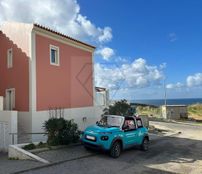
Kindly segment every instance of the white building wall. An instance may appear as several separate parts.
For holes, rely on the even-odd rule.
[[[26,135],[22,133],[42,133],[44,132],[43,127],[44,122],[48,120],[51,116],[50,111],[48,110],[47,111],[31,112],[20,112],[19,115],[19,141],[20,143],[31,142],[29,141],[35,142],[46,141],[47,137],[43,134],[38,134]],[[64,109],[64,118],[68,120],[73,119],[75,123],[77,123],[80,130],[84,130],[87,126],[97,123],[95,122],[101,119],[100,118],[103,113],[103,111],[104,107],[100,106],[97,106],[93,107],[88,107],[78,108]]]
[[[3,98],[4,100],[3,96],[0,96],[0,111],[3,111],[4,105]]]
[[[162,117],[166,119],[179,119],[183,117],[184,118],[188,118],[188,115],[187,106],[179,106],[181,105],[177,106],[175,105],[171,106],[173,105],[167,105],[169,106],[164,106],[160,107],[162,108]]]
[[[107,107],[109,104],[109,92],[107,89],[106,91],[96,92],[95,103],[96,106],[103,106]]]
[[[1,140],[0,151],[5,150],[3,151],[7,151],[7,148],[9,144],[16,144],[17,142],[17,136],[15,135],[13,140],[12,137],[10,134],[15,133],[17,133],[17,119],[18,115],[17,111],[0,111],[0,117],[1,129],[0,134]],[[5,147],[2,147],[3,146]]]
[[[31,134],[26,134],[28,133],[32,133],[32,117],[31,112],[18,112],[18,143],[26,143],[31,142]]]

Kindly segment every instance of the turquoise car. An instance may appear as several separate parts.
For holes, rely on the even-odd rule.
[[[97,125],[93,125],[86,128],[82,135],[81,140],[83,144],[86,149],[102,149],[108,151],[112,157],[116,158],[120,156],[122,150],[132,147],[136,146],[140,146],[142,150],[147,151],[149,146],[149,141],[148,130],[143,125],[141,118],[133,116],[125,116],[107,115],[102,117],[100,121],[95,124]]]

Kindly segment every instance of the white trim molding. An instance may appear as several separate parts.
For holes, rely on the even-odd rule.
[[[29,71],[29,111],[36,111],[36,36],[35,32],[32,31],[30,35],[30,54]]]
[[[60,66],[60,53],[59,48],[60,47],[56,46],[50,44],[49,48],[50,56],[50,64],[56,66]],[[55,50],[55,55],[56,53],[55,58],[56,59],[55,62],[52,62],[52,50]]]
[[[7,50],[7,68],[9,69],[13,67],[13,49],[11,48]]]
[[[93,106],[96,106],[97,102],[96,104],[96,97],[95,84],[95,73],[93,72],[95,72],[94,68],[95,70],[94,64],[95,66],[94,61],[94,52],[92,52],[92,79],[93,93]]]
[[[5,90],[6,105],[6,110],[11,110],[15,109],[15,88],[9,88]],[[8,91],[10,91],[12,95],[10,96],[6,95],[8,94]],[[11,106],[9,106],[10,102],[9,104],[9,100],[11,100],[10,103],[11,101]],[[10,97],[12,98],[7,98]]]

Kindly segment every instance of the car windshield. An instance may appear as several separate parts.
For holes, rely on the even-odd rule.
[[[99,122],[98,121],[98,126],[109,127],[120,127],[123,121],[123,118],[122,117],[114,116],[103,116]]]

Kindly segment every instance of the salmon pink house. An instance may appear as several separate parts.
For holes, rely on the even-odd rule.
[[[95,94],[94,86],[93,65],[93,55],[95,47],[72,38],[37,24],[30,24],[11,22],[5,22],[0,29],[0,96],[3,96],[4,110],[16,110],[18,113],[18,134],[28,133],[42,132],[42,125],[45,120],[52,116],[63,116],[67,119],[73,119],[78,123],[80,128],[83,129],[88,124],[95,122],[101,113],[100,107],[95,106],[94,98]],[[28,136],[34,141],[36,141],[35,135]]]

